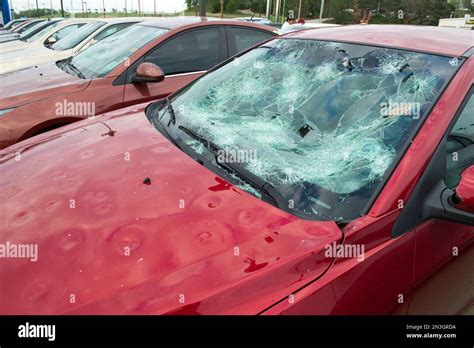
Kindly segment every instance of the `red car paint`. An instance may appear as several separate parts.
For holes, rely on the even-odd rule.
[[[95,115],[114,110],[131,105],[164,97],[180,89],[198,77],[202,75],[202,71],[167,76],[165,81],[158,83],[138,83],[114,84],[115,80],[147,52],[175,35],[193,28],[215,26],[233,26],[259,29],[275,35],[274,28],[249,22],[226,20],[214,20],[198,17],[181,17],[156,20],[157,25],[171,29],[166,33],[136,51],[130,56],[127,64],[120,64],[104,77],[95,79],[82,79],[71,75],[63,71],[55,63],[47,63],[0,75],[0,110],[16,108],[0,117],[0,149],[47,130],[86,118],[88,116],[80,115],[67,116],[56,113],[57,104],[63,104],[65,99],[70,103],[86,103],[95,105]]]
[[[142,111],[146,103],[109,113],[100,118],[82,121],[19,143],[0,152],[2,171],[0,195],[4,204],[2,208],[0,242],[37,243],[43,254],[36,263],[5,259],[0,270],[0,314],[46,313],[103,314],[130,314],[159,313],[192,314],[382,314],[397,310],[408,313],[404,307],[414,289],[453,257],[453,246],[461,253],[472,246],[474,227],[444,220],[430,219],[398,237],[392,237],[392,230],[402,210],[396,203],[407,200],[474,81],[474,56],[470,56],[460,69],[440,98],[367,214],[340,228],[333,222],[302,220],[277,209],[236,188],[203,167],[177,149],[149,124]],[[364,26],[352,33],[347,29],[345,41],[423,49],[423,41],[408,39],[427,29],[400,28],[400,39],[387,39],[393,27]],[[324,257],[324,245],[365,245],[364,260]],[[335,39],[343,28],[312,30],[289,35],[296,37]],[[463,49],[458,41],[452,47],[438,46],[434,52],[461,55],[471,47],[465,41]],[[429,50],[435,40],[444,36],[438,33],[432,40],[426,40]]]

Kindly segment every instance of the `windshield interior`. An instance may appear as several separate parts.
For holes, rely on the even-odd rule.
[[[176,124],[165,122],[168,131],[172,137],[181,139],[198,153],[208,153],[208,148],[180,129],[185,126],[225,150],[226,161],[237,161],[245,168],[277,189],[288,203],[285,210],[312,219],[350,220],[360,215],[413,134],[419,121],[434,103],[439,92],[462,63],[461,59],[393,49],[325,41],[294,39],[275,39],[239,57],[220,68],[205,75],[172,99],[173,116],[166,107],[160,117],[174,117]],[[234,179],[234,184],[259,197],[259,192]]]
[[[140,25],[133,25],[121,31],[102,40],[76,56],[72,60],[72,64],[81,71],[86,78],[93,78],[102,77],[107,74],[125,59],[149,42],[167,32],[168,30],[152,26]]]
[[[106,22],[99,21],[95,21],[82,26],[82,27],[66,36],[62,39],[50,47],[55,50],[61,51],[73,48],[80,43],[98,29],[106,24]]]
[[[61,21],[56,21],[52,22],[48,22],[43,24],[43,25],[38,31],[30,33],[25,33],[21,36],[20,37],[21,40],[26,40],[27,42],[31,42],[36,40],[40,38],[47,33],[51,31],[56,27],[61,24]]]

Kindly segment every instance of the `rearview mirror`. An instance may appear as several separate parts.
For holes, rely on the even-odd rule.
[[[143,62],[137,67],[136,72],[132,75],[131,80],[134,83],[153,83],[160,82],[164,80],[164,73],[161,68],[157,65],[153,63],[149,62]]]
[[[456,208],[472,213],[474,213],[474,164],[463,171],[461,175],[461,180],[456,189],[452,200]]]

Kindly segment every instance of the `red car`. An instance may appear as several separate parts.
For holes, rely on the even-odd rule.
[[[469,31],[423,27],[367,25],[301,31],[272,39],[223,63],[165,100],[137,105],[83,121],[26,140],[0,152],[1,173],[0,292],[0,314],[293,314],[472,313],[472,278],[474,222],[474,51]]]
[[[134,104],[164,97],[184,86],[215,65],[240,51],[275,35],[274,28],[257,24],[230,20],[216,20],[198,17],[178,17],[146,21],[122,30],[116,34],[102,40],[70,59],[53,63],[46,63],[0,75],[0,149],[45,131],[92,116]]]

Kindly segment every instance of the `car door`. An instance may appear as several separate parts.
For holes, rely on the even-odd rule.
[[[415,259],[414,280],[416,289],[411,297],[408,314],[457,314],[470,307],[474,299],[474,281],[473,276],[474,252],[472,244],[474,233],[474,217],[471,222],[459,219],[454,216],[448,220],[441,217],[427,220],[415,227]],[[449,190],[454,192],[460,180],[460,174],[470,166],[474,164],[474,87],[471,87],[446,133],[444,138],[430,164],[443,178],[443,182]]]
[[[200,76],[209,69],[217,64],[227,58],[227,47],[224,28],[220,26],[207,26],[192,29],[178,33],[156,47],[132,65],[130,71],[134,71],[139,64],[143,62],[151,62],[161,67],[165,75],[165,80],[159,83],[131,83],[128,79],[125,89],[125,104],[131,104],[164,97],[178,90]]]

